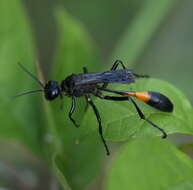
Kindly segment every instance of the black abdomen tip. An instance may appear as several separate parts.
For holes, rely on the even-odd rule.
[[[149,91],[150,99],[147,103],[148,104],[153,107],[159,110],[166,112],[172,112],[173,110],[173,104],[169,98],[162,94],[157,92]]]

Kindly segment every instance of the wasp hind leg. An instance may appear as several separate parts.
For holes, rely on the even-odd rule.
[[[126,69],[126,67],[123,63],[122,61],[118,60],[116,60],[113,65],[111,69],[112,70],[116,70],[119,65],[121,65],[123,69]]]
[[[150,76],[149,75],[145,75],[133,73],[133,75],[137,78],[150,78]]]
[[[161,128],[145,117],[145,116],[139,107],[136,103],[131,97],[119,96],[104,96],[100,93],[96,94],[96,96],[102,99],[117,101],[126,101],[130,100],[134,106],[140,118],[146,121],[147,122],[153,127],[157,129],[162,132],[163,135],[162,138],[166,138],[167,137],[167,133]],[[102,90],[108,91],[112,93],[116,93],[117,94],[115,90],[114,92],[112,91],[107,90],[109,89],[104,89]],[[121,93],[117,91],[119,95]]]
[[[161,128],[159,127],[151,121],[145,117],[145,116],[139,107],[136,103],[131,97],[130,99],[134,106],[140,118],[146,121],[152,126],[155,128],[156,128],[161,131],[163,135],[162,134],[162,138],[166,138],[167,137],[167,133]]]

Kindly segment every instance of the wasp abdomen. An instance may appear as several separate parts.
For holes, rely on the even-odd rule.
[[[157,92],[151,91],[140,91],[134,92],[131,91],[122,93],[124,96],[133,96],[140,100],[157,109],[166,112],[172,112],[173,110],[173,105],[169,98],[162,94]]]
[[[145,102],[149,105],[154,107],[155,108],[165,112],[172,112],[173,110],[173,105],[169,98],[162,94],[157,92],[149,91],[148,93],[150,97],[149,101]]]

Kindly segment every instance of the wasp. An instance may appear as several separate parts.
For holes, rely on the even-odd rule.
[[[73,114],[76,108],[76,99],[83,96],[85,97],[87,102],[92,108],[98,122],[98,126],[99,134],[106,150],[107,155],[111,154],[108,147],[103,134],[103,130],[101,118],[98,110],[92,98],[94,96],[98,98],[107,100],[116,101],[130,101],[134,106],[137,112],[139,117],[149,123],[153,127],[159,130],[162,134],[162,138],[166,138],[167,134],[164,130],[145,117],[144,113],[142,111],[135,101],[134,98],[138,99],[155,108],[161,111],[166,112],[172,112],[174,106],[170,99],[164,95],[158,92],[150,91],[123,91],[115,90],[108,88],[109,83],[114,83],[127,84],[134,83],[137,78],[141,78],[148,77],[147,75],[142,75],[134,73],[131,69],[127,69],[121,60],[116,60],[113,65],[111,69],[103,72],[89,72],[85,66],[83,69],[83,73],[77,74],[72,74],[68,76],[60,82],[54,80],[50,80],[44,84],[34,75],[26,69],[23,65],[19,64],[20,67],[37,82],[41,87],[41,89],[27,91],[17,95],[15,97],[38,92],[43,92],[46,100],[51,101],[55,100],[58,97],[62,98],[65,96],[70,97],[72,101],[70,110],[68,115],[73,124],[77,127],[79,126],[73,117]],[[114,96],[104,95],[104,91],[115,95]],[[119,65],[123,68],[117,69]]]

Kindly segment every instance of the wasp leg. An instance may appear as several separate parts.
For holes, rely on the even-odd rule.
[[[149,75],[145,75],[133,73],[133,75],[137,78],[149,78],[150,76]]]
[[[131,100],[131,101],[135,107],[136,110],[140,118],[146,121],[152,126],[155,128],[156,128],[161,131],[163,135],[162,138],[166,138],[167,137],[167,133],[161,128],[159,127],[151,121],[145,117],[145,116],[139,107],[134,100],[130,97],[123,97],[107,96],[103,96],[99,93],[95,95],[98,96],[100,98],[110,100],[118,101]],[[113,93],[122,95],[123,94],[124,96],[124,92],[122,92],[114,90],[104,89],[99,89],[102,90]]]
[[[72,117],[73,114],[76,108],[76,101],[75,97],[72,97],[72,101],[71,108],[69,114],[69,118],[76,127],[80,127],[79,126],[76,122]]]
[[[94,96],[100,97],[99,98],[108,100],[119,101],[129,101],[129,97],[117,96],[105,96],[100,93],[98,93]]]
[[[107,155],[110,155],[110,153],[107,145],[105,140],[103,136],[103,132],[101,120],[100,115],[97,109],[97,108],[92,100],[90,96],[86,95],[88,96],[85,96],[87,104],[85,108],[85,112],[87,110],[89,103],[92,107],[98,122],[99,126],[99,133],[103,143],[106,150]],[[88,73],[88,71],[86,67],[83,67],[83,71],[84,73]]]
[[[113,65],[111,69],[110,68],[111,71],[116,70],[119,65],[121,65],[123,69],[127,69],[126,68],[122,61],[118,60],[116,60]],[[101,86],[104,88],[106,88],[108,85],[108,83],[105,83]]]
[[[149,124],[155,128],[156,128],[161,131],[163,135],[162,138],[166,138],[167,137],[167,133],[161,128],[156,125],[151,121],[145,117],[145,116],[139,107],[136,103],[131,97],[130,99],[131,101],[135,107],[137,112],[138,112],[139,117],[144,120],[148,122]]]
[[[101,118],[97,108],[92,100],[90,96],[87,96],[87,100],[88,102],[91,106],[92,107],[98,122],[99,126],[99,133],[103,143],[106,150],[106,154],[109,155],[110,155],[110,153],[107,145],[105,140],[103,136],[103,130],[101,120]]]
[[[111,69],[112,70],[116,70],[119,65],[121,65],[123,69],[126,69],[126,67],[123,63],[122,61],[118,60],[116,60],[113,65]]]

